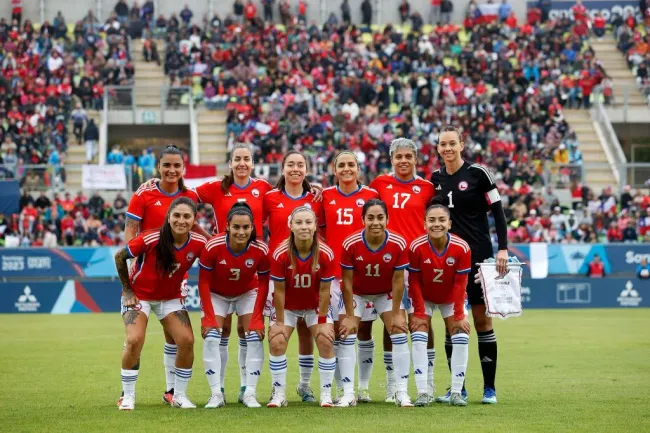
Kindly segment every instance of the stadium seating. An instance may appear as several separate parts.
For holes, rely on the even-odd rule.
[[[650,9],[644,14],[648,17],[645,21],[639,22],[632,14],[625,17],[618,17],[614,21],[613,26],[619,50],[624,54],[630,68],[633,72],[636,78],[637,85],[650,104]]]

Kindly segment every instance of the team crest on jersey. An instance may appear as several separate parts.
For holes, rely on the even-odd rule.
[[[253,197],[258,198],[260,194],[258,189],[255,188],[251,190],[251,195],[252,193]]]
[[[388,253],[383,256],[384,263],[385,262],[387,263],[391,261],[392,257],[392,255]]]
[[[254,260],[249,258],[245,262],[246,267],[251,268],[254,264]]]
[[[413,193],[419,194],[421,192],[421,188],[418,186],[416,185],[412,187],[412,190],[415,192]]]
[[[195,256],[193,252],[189,252],[186,256],[186,259],[189,261],[193,260]]]
[[[365,202],[362,198],[356,200],[356,205],[359,207],[363,207],[365,203]]]
[[[458,189],[461,191],[463,191],[467,190],[468,186],[468,183],[465,181],[460,181],[458,185]]]
[[[454,257],[448,257],[446,260],[446,264],[449,266],[453,266],[455,264],[455,260]]]

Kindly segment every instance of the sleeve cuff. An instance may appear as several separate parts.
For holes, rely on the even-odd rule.
[[[409,267],[407,268],[409,272],[413,272],[417,273],[420,272],[420,269],[418,269]]]
[[[270,272],[270,269],[266,269],[268,270],[261,271],[257,270],[259,271],[256,273],[261,274],[266,274]]]
[[[320,282],[329,282],[333,281],[335,277],[333,276],[329,277],[327,277],[321,278]]]
[[[203,269],[208,271],[212,271],[214,269],[210,267],[203,265],[199,260],[199,267]]]
[[[354,269],[354,266],[346,265],[342,263],[340,263],[340,265],[342,268],[350,270]]]
[[[126,215],[129,219],[130,218],[139,222],[143,219],[142,218],[134,214],[127,212],[126,211]]]
[[[274,281],[283,282],[285,281],[285,278],[283,277],[279,277],[271,275],[270,274],[270,279]]]
[[[457,269],[456,273],[461,274],[466,274],[471,272],[471,268],[466,268],[468,269],[458,270]]]
[[[397,266],[394,267],[395,270],[403,270],[407,268],[408,268],[408,263],[405,264]]]
[[[125,247],[126,251],[129,256],[129,258],[133,258],[135,257],[132,253],[128,245],[126,246]]]

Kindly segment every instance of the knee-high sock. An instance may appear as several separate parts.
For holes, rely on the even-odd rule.
[[[414,376],[418,394],[423,393],[427,393],[427,374],[428,376],[427,347],[428,336],[427,332],[414,332],[411,334],[412,348],[412,357]]]
[[[332,383],[334,377],[334,373],[336,368],[336,358],[323,358],[319,356],[318,365],[320,380],[321,394],[326,393],[331,393]]]
[[[395,385],[395,374],[393,360],[393,356],[392,352],[384,352],[384,362],[386,373],[386,381],[387,387],[391,387]]]
[[[269,360],[269,364],[271,372],[272,385],[276,392],[280,392],[286,394],[286,386],[287,364],[287,360],[286,355],[274,356],[270,354]]]
[[[192,375],[192,368],[186,369],[177,367],[175,371],[174,397],[175,398],[186,395],[187,387]]]
[[[175,378],[175,365],[177,350],[177,344],[164,343],[164,349],[163,362],[165,370],[166,386],[166,392],[174,388]]]
[[[261,374],[261,370],[264,358],[264,350],[262,342],[259,337],[255,332],[248,332],[247,338],[246,374],[247,373],[245,386],[247,391],[255,392]]]
[[[228,349],[229,337],[222,337],[220,341],[219,351],[221,360],[220,378],[221,388],[225,388],[225,379],[226,369],[228,361]]]
[[[314,365],[314,355],[299,355],[298,358],[300,374],[300,385],[305,385],[309,387]]]
[[[339,362],[338,360],[339,356],[340,344],[340,340],[336,339],[333,344],[334,350],[334,354],[336,361],[336,366],[334,374],[334,379],[336,383],[337,389],[337,393],[339,389],[342,389],[343,385],[340,370]]]
[[[448,367],[451,372],[451,360],[453,348],[453,347],[450,334],[446,334],[445,339],[445,352],[447,360]]]
[[[406,392],[407,390],[410,366],[410,359],[407,334],[404,333],[400,334],[395,334],[391,335],[391,339],[393,346],[392,352],[394,365],[396,390],[399,392]]]
[[[208,333],[204,341],[203,348],[203,361],[205,369],[205,373],[211,390],[212,396],[220,392],[221,392],[221,380],[220,376],[221,366],[220,343],[221,337],[221,333],[215,329],[211,329]]]
[[[497,341],[493,330],[482,332],[477,332],[478,340],[478,349],[484,380],[484,386],[495,389],[495,380],[497,365]]]
[[[372,339],[366,341],[358,341],[358,350],[357,354],[358,362],[358,385],[359,389],[368,389],[374,362],[374,340]]]
[[[247,379],[246,365],[247,351],[247,338],[239,338],[238,360],[240,372],[240,386],[245,388]]]
[[[135,395],[135,387],[138,376],[139,370],[131,370],[121,369],[121,378],[123,391],[124,395]]]
[[[427,385],[430,389],[434,388],[434,370],[436,354],[435,348],[427,349],[428,366]]]
[[[468,360],[468,350],[469,338],[468,334],[460,333],[452,336],[451,338],[453,346],[453,350],[451,362],[451,393],[455,392],[460,393],[462,389],[465,378]]]
[[[357,336],[355,334],[349,335],[344,340],[340,340],[337,363],[340,373],[343,389],[346,394],[354,394],[354,379],[356,359],[356,351],[355,344]]]

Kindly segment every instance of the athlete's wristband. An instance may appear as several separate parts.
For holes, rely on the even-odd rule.
[[[327,323],[327,316],[318,316],[318,324],[323,324]]]

